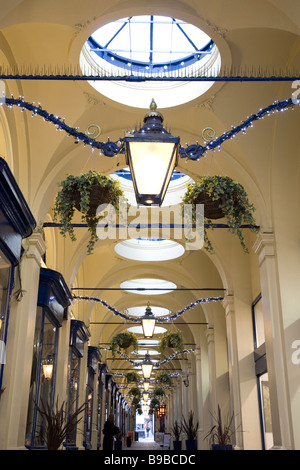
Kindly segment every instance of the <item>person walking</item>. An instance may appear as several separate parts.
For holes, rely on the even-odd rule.
[[[113,441],[114,436],[120,433],[120,429],[114,424],[114,415],[110,414],[107,420],[104,425],[103,431],[102,431],[104,435],[103,442],[103,449],[104,451],[108,450],[109,451],[113,450]]]

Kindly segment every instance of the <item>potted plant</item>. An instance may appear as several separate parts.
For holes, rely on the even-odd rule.
[[[170,386],[172,385],[172,382],[170,377],[168,374],[168,373],[161,371],[162,372],[158,372],[155,377],[155,382],[159,384]]]
[[[204,439],[209,438],[212,450],[233,450],[232,442],[233,430],[232,428],[234,416],[233,413],[226,423],[222,421],[220,406],[218,404],[218,408],[216,416],[213,416],[215,423],[212,427],[209,432]]]
[[[193,183],[187,185],[187,190],[182,199],[184,204],[190,204],[193,206],[192,217],[194,223],[196,219],[196,213],[195,209],[197,204],[204,204],[204,212],[205,224],[211,224],[212,229],[211,219],[225,218],[229,232],[237,236],[239,239],[244,251],[248,252],[241,227],[242,224],[246,224],[255,232],[257,232],[256,222],[253,213],[255,209],[253,205],[248,200],[247,194],[243,186],[228,176],[206,176],[197,180]],[[213,253],[213,247],[207,235],[207,228],[204,226],[204,235],[205,247],[209,252]]]
[[[161,397],[165,396],[164,390],[160,387],[156,387],[153,391],[153,395],[157,397]]]
[[[122,349],[126,352],[129,347],[133,347],[133,351],[136,351],[138,347],[138,342],[137,337],[134,333],[126,331],[125,331],[114,336],[112,340],[110,345],[112,353],[113,358],[115,358],[116,352],[116,351],[120,351]]]
[[[173,445],[173,449],[179,451],[181,450],[182,446],[182,442],[180,439],[182,432],[182,428],[179,424],[177,420],[176,419],[172,427],[171,431],[174,438]]]
[[[65,180],[58,184],[61,188],[56,197],[54,207],[54,220],[59,222],[61,225],[60,233],[64,236],[68,233],[72,241],[76,240],[74,229],[71,222],[76,208],[82,215],[82,221],[85,222],[90,233],[90,238],[87,247],[88,254],[92,254],[95,243],[98,239],[96,231],[97,225],[99,221],[104,216],[97,216],[96,212],[99,205],[104,204],[111,204],[118,212],[119,208],[119,198],[124,196],[118,182],[100,173],[90,170],[89,172],[76,176],[68,174]]]
[[[177,351],[182,351],[183,349],[183,339],[182,332],[179,330],[175,330],[177,331],[163,333],[160,338],[160,340],[158,348],[159,352],[163,354],[165,350],[167,347],[175,349]]]
[[[138,372],[132,371],[134,372],[129,372],[125,374],[125,379],[127,384],[131,383],[133,382],[138,384],[140,381],[140,376],[136,373]]]
[[[187,437],[186,444],[186,450],[197,450],[197,434],[199,426],[198,420],[195,424],[194,421],[194,416],[193,411],[190,411],[189,416],[187,421],[183,416],[182,419],[182,424],[183,430]]]
[[[41,401],[41,406],[37,406],[37,410],[44,419],[43,427],[44,429],[44,436],[46,444],[48,450],[59,450],[69,437],[73,436],[78,423],[81,421],[82,417],[78,417],[86,409],[86,404],[81,405],[74,413],[68,413],[64,401],[59,408],[57,399],[55,406],[45,405],[43,401]]]

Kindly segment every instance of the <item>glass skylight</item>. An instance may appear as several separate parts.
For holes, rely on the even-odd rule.
[[[143,334],[143,331],[142,326],[136,326],[128,328],[128,331],[131,332],[138,334]],[[156,326],[154,330],[154,335],[159,334],[161,334],[167,331],[167,329],[162,327],[158,327]]]
[[[83,75],[108,76],[111,80],[97,80],[88,82],[91,86],[103,95],[117,102],[130,106],[146,109],[154,96],[159,109],[180,105],[194,99],[204,93],[213,85],[214,81],[180,81],[181,77],[199,76],[209,74],[218,75],[221,65],[221,58],[218,48],[210,37],[196,26],[175,18],[148,15],[122,18],[101,27],[88,38],[82,49],[80,56],[80,64]],[[150,80],[163,77],[168,80]],[[113,80],[114,77],[123,78],[120,80]],[[138,80],[144,76],[147,80]]]
[[[120,286],[122,289],[126,290],[131,293],[139,294],[144,295],[160,295],[172,292],[177,286],[172,282],[162,279],[141,278],[139,279],[134,279],[122,282]]]
[[[146,306],[130,307],[127,310],[129,315],[131,316],[135,316],[139,317],[143,316],[146,310],[147,306],[145,305]],[[169,315],[169,310],[166,308],[150,305],[151,309],[153,313],[156,317],[165,316]]]
[[[185,251],[184,247],[180,244],[172,240],[144,238],[138,238],[134,239],[129,239],[121,242],[116,245],[115,248],[116,253],[125,258],[138,261],[164,261],[174,259],[182,256]]]
[[[215,45],[208,35],[191,24],[173,18],[158,16],[139,16],[123,18],[103,26],[93,33],[88,40],[90,51],[99,57],[114,65],[131,71],[151,73],[175,70],[189,66],[207,57],[212,51]]]

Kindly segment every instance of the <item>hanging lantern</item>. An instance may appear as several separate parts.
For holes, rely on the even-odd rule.
[[[144,361],[141,363],[142,371],[144,379],[149,379],[151,375],[153,367],[153,363],[151,362],[149,354],[146,354],[145,357]]]
[[[125,136],[124,140],[125,146],[126,162],[129,166],[131,173],[137,203],[148,206],[154,205],[161,206],[167,190],[173,172],[178,162],[178,151],[180,138],[172,136],[163,126],[163,115],[157,111],[157,106],[153,98],[150,107],[150,111],[144,116],[144,125],[137,131]]]
[[[144,391],[143,394],[144,403],[145,402],[147,402],[149,398],[149,392]]]
[[[147,379],[143,381],[144,391],[147,392],[149,391],[150,384],[150,380]]]
[[[49,380],[52,378],[53,370],[53,360],[51,356],[48,356],[42,363],[42,368],[45,379]]]
[[[152,338],[152,337],[154,333],[155,325],[155,321],[156,323],[155,317],[149,305],[148,305],[145,312],[144,316],[141,318],[144,337],[147,339]]]

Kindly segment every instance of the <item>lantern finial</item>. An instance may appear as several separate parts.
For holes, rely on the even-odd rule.
[[[150,111],[147,113],[146,114],[144,118],[144,122],[150,117],[157,117],[161,119],[162,122],[164,119],[162,114],[158,111],[157,110],[157,105],[153,97],[150,104]]]

